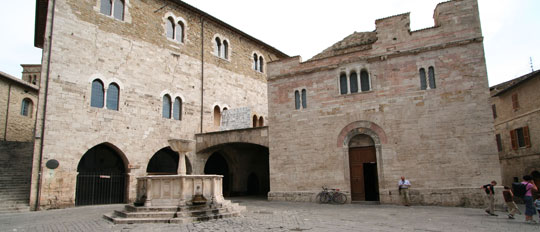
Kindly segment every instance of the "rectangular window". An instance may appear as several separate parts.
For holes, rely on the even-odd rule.
[[[492,106],[492,110],[494,120],[496,117],[497,119],[496,105],[494,104]]]
[[[522,148],[531,147],[530,138],[529,134],[528,125],[524,127],[515,129],[516,130],[511,130],[510,132],[512,147],[513,150],[517,150],[518,148]]]
[[[512,94],[512,106],[514,110],[517,110],[519,108],[519,104],[518,97],[517,93],[513,93],[515,94]]]
[[[496,138],[497,148],[499,152],[502,151],[502,143],[500,134],[496,134]]]

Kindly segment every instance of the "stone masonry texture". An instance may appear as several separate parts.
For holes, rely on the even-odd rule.
[[[31,201],[36,203],[38,178],[42,181],[39,196],[40,205],[46,208],[70,206],[74,204],[77,172],[77,165],[85,153],[94,146],[104,143],[118,152],[123,160],[129,176],[126,199],[133,202],[135,195],[136,177],[145,175],[148,162],[157,151],[168,146],[168,139],[195,139],[195,133],[218,131],[213,122],[213,108],[217,106],[230,109],[248,107],[259,115],[267,115],[266,72],[259,72],[252,69],[252,52],[256,51],[268,61],[275,60],[286,55],[270,47],[235,31],[215,20],[172,1],[158,0],[126,0],[124,21],[99,13],[99,0],[57,0],[55,4],[54,25],[52,22],[53,1],[49,2],[43,60],[44,65],[50,56],[50,67],[43,67],[41,86],[48,86],[47,96],[43,92],[39,99],[47,98],[46,105],[40,104],[36,133],[36,137],[43,137],[35,140],[34,171]],[[106,89],[113,82],[119,86],[119,111],[90,107],[92,80],[101,79]],[[165,94],[183,99],[182,120],[162,118],[162,99]],[[166,38],[165,19],[169,15],[185,20],[185,38],[183,44]],[[217,35],[229,40],[229,58],[225,59],[215,56],[213,39]],[[42,166],[50,159],[58,159],[60,166],[52,171],[44,167],[42,177],[38,172],[40,155],[43,159]],[[202,74],[204,78],[204,104],[201,101]],[[192,161],[198,161],[193,152],[187,158]],[[204,171],[194,168],[194,175]],[[205,167],[200,164],[193,164],[192,167]],[[201,108],[203,113],[203,120],[201,125]],[[52,33],[52,43],[48,36]]]
[[[370,35],[356,33],[310,60],[301,63],[301,57],[293,57],[270,63],[268,69],[269,120],[270,178],[269,200],[313,201],[322,186],[340,189],[349,194],[351,189],[348,149],[349,142],[354,135],[364,134],[370,136],[375,143],[380,201],[384,203],[399,203],[397,183],[402,174],[412,182],[411,200],[415,204],[480,207],[483,203],[481,186],[493,180],[500,182],[500,170],[494,137],[493,120],[488,102],[489,96],[485,62],[477,1],[471,0],[441,2],[434,11],[435,27],[410,32],[409,13],[376,20],[376,40]],[[339,78],[342,73],[350,74],[353,69],[357,73],[364,69],[368,72],[371,84],[370,91],[340,95]],[[435,67],[436,88],[420,89],[419,69],[424,68],[427,76],[428,67]],[[296,110],[294,92],[298,89],[307,89],[307,107]],[[356,49],[350,49],[350,45],[363,47]],[[346,48],[348,52],[339,51]]]
[[[540,100],[540,93],[538,90],[540,87],[540,72],[536,71],[526,75],[490,88],[492,95],[490,101],[496,112],[495,123],[495,134],[500,136],[501,140],[501,149],[498,153],[500,159],[503,184],[509,186],[514,182],[514,177],[520,180],[523,176],[532,174],[536,183],[540,185]],[[528,126],[530,146],[526,146],[513,149],[512,147],[510,131]],[[514,110],[512,99],[513,94],[517,96],[518,107]],[[499,95],[499,87],[510,87]]]

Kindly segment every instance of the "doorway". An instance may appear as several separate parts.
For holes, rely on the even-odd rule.
[[[349,151],[350,176],[351,188],[351,195],[352,201],[379,201],[378,175],[376,157],[376,150],[372,139],[366,135],[357,135],[351,139]]]
[[[101,144],[92,148],[85,153],[78,164],[77,171],[76,193],[75,202],[76,206],[87,205],[110,204],[125,203],[125,198],[126,180],[127,176],[125,172],[125,165],[119,154],[109,146],[105,144]]]

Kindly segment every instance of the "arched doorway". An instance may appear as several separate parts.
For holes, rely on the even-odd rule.
[[[351,193],[352,201],[379,201],[378,178],[376,151],[373,139],[369,136],[364,134],[358,134],[351,138],[349,142],[349,159],[350,171]]]
[[[223,181],[222,185],[223,191],[222,191],[224,196],[229,196],[231,191],[230,190],[231,183],[230,182],[230,176],[229,167],[227,162],[223,156],[220,153],[216,152],[211,155],[207,161],[204,168],[204,173],[207,174],[223,175]]]
[[[165,147],[160,150],[153,155],[148,164],[146,171],[149,175],[173,175],[177,174],[178,169],[179,157],[178,153],[174,151],[169,147]],[[187,156],[185,160],[186,166],[186,174],[191,174],[192,172],[191,164]]]
[[[92,148],[85,153],[78,164],[77,170],[78,174],[77,177],[75,202],[76,206],[85,205],[110,204],[125,203],[126,183],[127,176],[125,170],[125,165],[119,153],[109,145],[105,144],[101,144]]]

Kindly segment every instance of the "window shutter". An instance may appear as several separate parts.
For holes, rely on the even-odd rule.
[[[525,147],[531,147],[531,145],[529,133],[528,126],[525,126],[523,129],[523,133],[524,137]]]
[[[513,93],[515,94],[512,94],[512,105],[514,110],[517,110],[519,108],[519,104],[518,97],[517,93]]]
[[[516,130],[511,130],[510,133],[510,135],[512,147],[513,150],[517,150],[518,147],[517,140]]]

